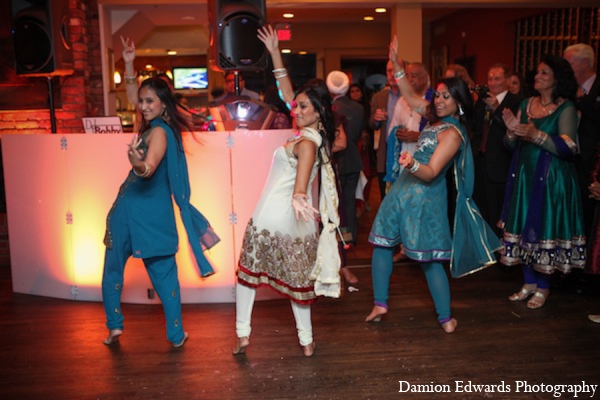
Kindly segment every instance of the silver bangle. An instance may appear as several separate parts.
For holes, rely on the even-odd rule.
[[[419,169],[420,165],[420,163],[416,160],[414,160],[413,165],[409,168],[408,169],[409,173],[414,174]]]
[[[394,74],[394,78],[397,80],[404,78],[406,75],[404,69],[402,69],[395,73]]]

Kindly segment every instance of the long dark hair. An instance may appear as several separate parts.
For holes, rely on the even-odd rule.
[[[332,107],[332,99],[326,84],[324,80],[320,79],[312,79],[295,93],[296,98],[300,93],[304,93],[308,98],[312,105],[319,114],[321,122],[323,126],[323,130],[319,132],[323,138],[321,147],[325,148],[327,156],[330,160],[331,147],[335,139],[335,122]],[[319,150],[319,158],[320,162],[328,162],[329,160],[322,160]]]
[[[573,70],[568,61],[561,57],[550,55],[548,55],[543,58],[541,62],[549,66],[552,70],[554,74],[554,78],[556,81],[556,85],[552,93],[552,100],[555,101],[559,97],[571,100],[575,99],[578,86]]]
[[[438,83],[446,85],[450,94],[462,112],[459,111],[459,121],[469,130],[471,120],[473,115],[473,99],[468,86],[463,79],[456,77],[442,78]],[[427,117],[430,123],[438,122],[440,119],[435,112],[435,107],[433,99],[427,108]]]
[[[188,120],[180,112],[177,107],[177,102],[168,85],[164,80],[159,77],[152,77],[143,81],[138,91],[138,93],[144,88],[152,89],[165,107],[165,115],[163,118],[168,125],[173,129],[176,138],[181,144],[181,131],[193,131],[193,128]],[[140,134],[149,128],[149,122],[143,119],[140,128]]]

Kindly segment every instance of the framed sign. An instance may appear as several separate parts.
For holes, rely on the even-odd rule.
[[[108,117],[86,117],[82,118],[84,127],[85,133],[95,134],[118,133],[123,133],[123,128],[120,117],[116,116],[110,116]]]

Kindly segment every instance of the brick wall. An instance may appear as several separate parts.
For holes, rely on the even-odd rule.
[[[82,117],[87,116],[103,116],[102,66],[101,61],[99,28],[97,0],[69,0],[70,15],[70,28],[75,72],[71,75],[60,78],[62,108],[55,110],[57,133],[74,133],[83,132]],[[21,133],[25,134],[44,133],[51,133],[50,110],[22,110],[14,111],[0,111],[0,133]]]

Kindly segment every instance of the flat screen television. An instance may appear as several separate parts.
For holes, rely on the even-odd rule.
[[[190,90],[208,89],[208,75],[206,67],[175,67],[172,69],[173,77],[174,90]]]

